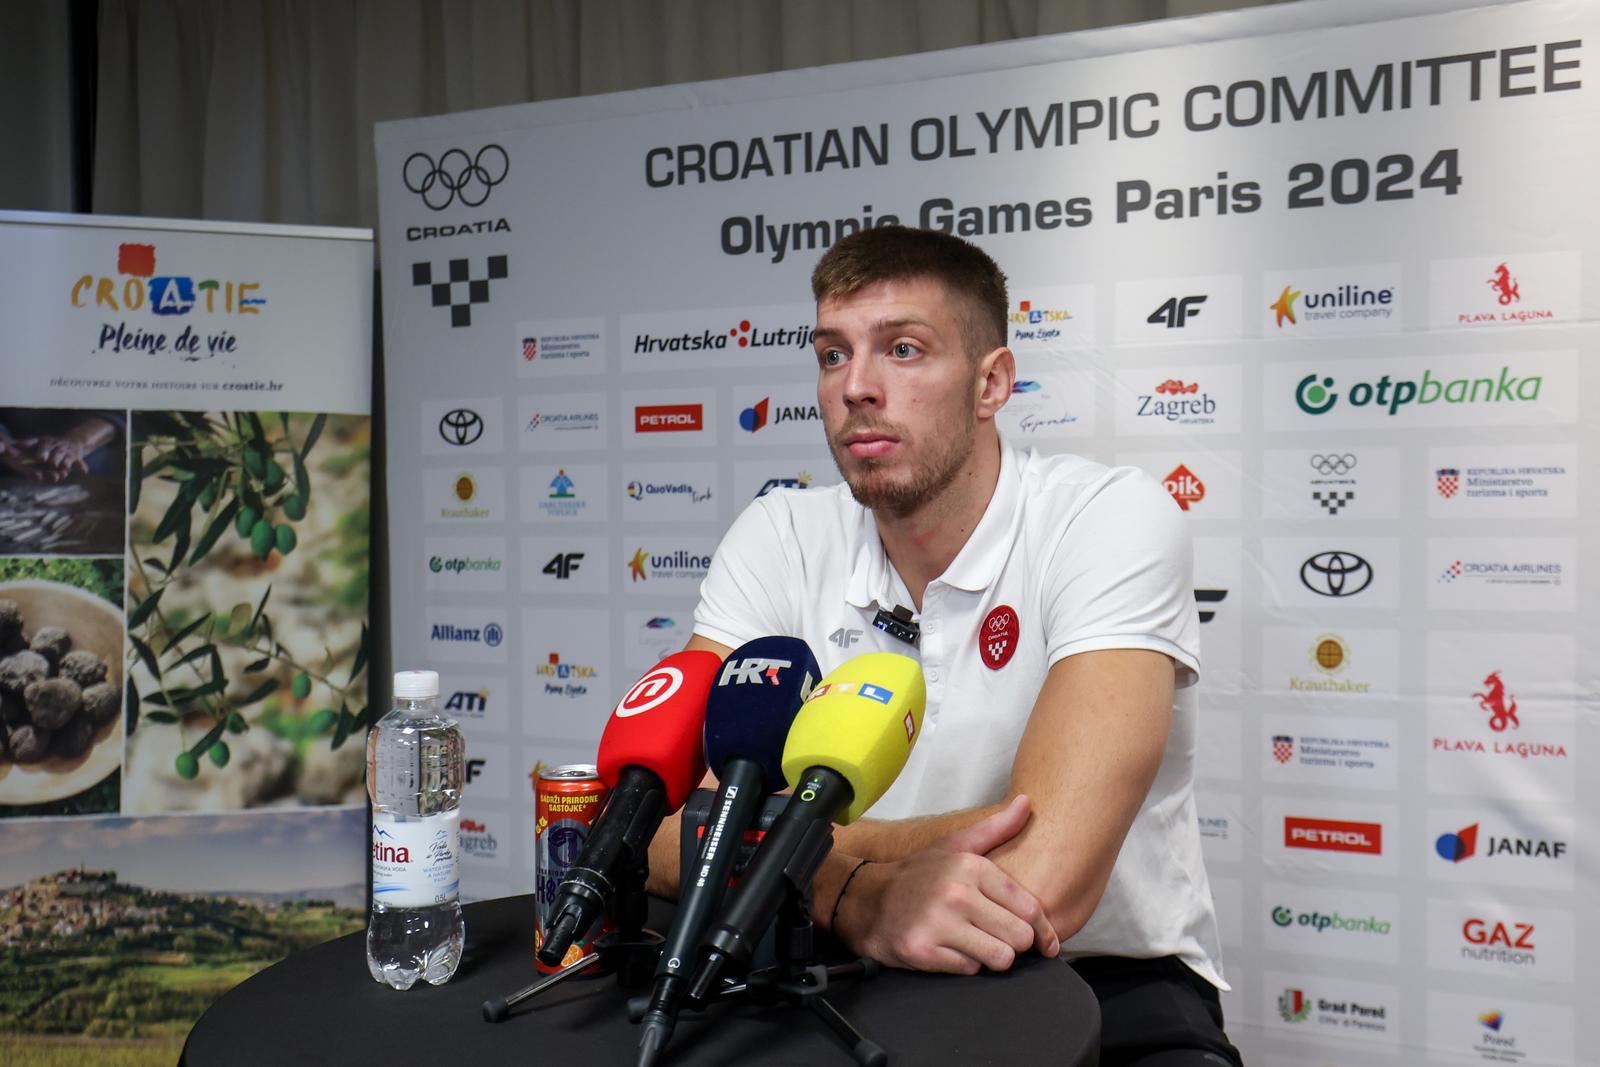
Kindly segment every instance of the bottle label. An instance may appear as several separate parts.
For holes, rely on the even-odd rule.
[[[460,808],[433,816],[401,820],[389,814],[374,811],[372,826],[373,900],[389,906],[418,907],[446,903],[457,899],[459,891],[458,859],[460,852]]]

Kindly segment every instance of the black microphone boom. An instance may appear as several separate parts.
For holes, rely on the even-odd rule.
[[[537,954],[540,962],[550,967],[558,966],[574,940],[586,932],[615,897],[620,878],[646,862],[649,844],[667,813],[667,796],[663,780],[653,772],[635,765],[625,768],[573,866],[558,887],[547,935]]]

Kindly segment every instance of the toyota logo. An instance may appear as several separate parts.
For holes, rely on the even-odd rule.
[[[436,161],[427,153],[417,152],[408,157],[403,168],[403,179],[408,190],[419,196],[430,209],[440,212],[458,202],[465,207],[479,207],[486,201],[493,187],[503,181],[509,170],[509,161],[505,150],[497,144],[489,144],[478,150],[476,156],[469,156],[465,150],[449,149]]]
[[[1352,454],[1314,454],[1310,459],[1310,465],[1319,473],[1325,476],[1342,475],[1352,470],[1357,464],[1357,458]]]
[[[481,437],[484,429],[483,419],[475,412],[465,408],[448,411],[439,421],[439,434],[447,443],[458,446],[466,446],[474,443]]]
[[[1305,561],[1300,568],[1300,578],[1305,587],[1319,595],[1331,597],[1353,596],[1370,586],[1373,576],[1372,567],[1366,560],[1352,552],[1335,550],[1319,553]]]

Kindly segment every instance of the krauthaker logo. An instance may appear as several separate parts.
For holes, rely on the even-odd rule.
[[[426,260],[412,264],[413,287],[425,287],[429,292],[432,307],[449,307],[451,328],[471,327],[472,321],[472,307],[490,302],[490,283],[509,278],[509,256],[501,254],[487,257],[482,267],[475,267],[473,260],[466,257],[449,259],[445,266],[442,279],[436,280],[434,265]]]
[[[1153,418],[1184,425],[1208,425],[1216,423],[1217,401],[1211,394],[1202,392],[1198,382],[1185,382],[1180,379],[1166,379],[1154,387],[1153,393],[1137,395],[1136,418]]]
[[[1289,687],[1292,691],[1309,692],[1362,694],[1370,691],[1371,683],[1340,677],[1350,666],[1351,656],[1348,644],[1340,635],[1328,633],[1317,636],[1308,650],[1307,661],[1318,672],[1325,677],[1307,678],[1291,675],[1289,679]]]
[[[762,327],[748,319],[742,319],[735,325],[714,330],[708,327],[696,332],[691,329],[675,335],[658,335],[642,331],[633,337],[632,351],[636,354],[718,351],[727,350],[731,344],[738,348],[782,348],[794,350],[808,350],[811,346],[815,327],[808,323],[775,327]]]
[[[476,481],[472,473],[464,472],[457,475],[451,483],[451,497],[462,506],[446,506],[440,508],[440,517],[450,519],[489,519],[491,509],[479,506],[469,506],[478,494]]]
[[[1358,382],[1350,386],[1342,401],[1354,408],[1386,409],[1391,418],[1410,405],[1528,403],[1539,401],[1543,379],[1541,375],[1521,377],[1512,375],[1510,365],[1502,365],[1497,378],[1435,378],[1430,369],[1424,369],[1421,380],[1395,379],[1383,374],[1376,382]],[[1313,373],[1303,377],[1295,387],[1295,402],[1301,411],[1310,415],[1323,415],[1334,409],[1342,400],[1334,377]]]

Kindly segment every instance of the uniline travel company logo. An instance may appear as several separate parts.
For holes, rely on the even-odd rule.
[[[1386,321],[1395,313],[1395,289],[1390,286],[1370,286],[1357,282],[1346,282],[1319,291],[1309,286],[1310,292],[1296,289],[1293,284],[1285,284],[1274,301],[1268,306],[1276,329],[1323,322],[1343,321]]]

